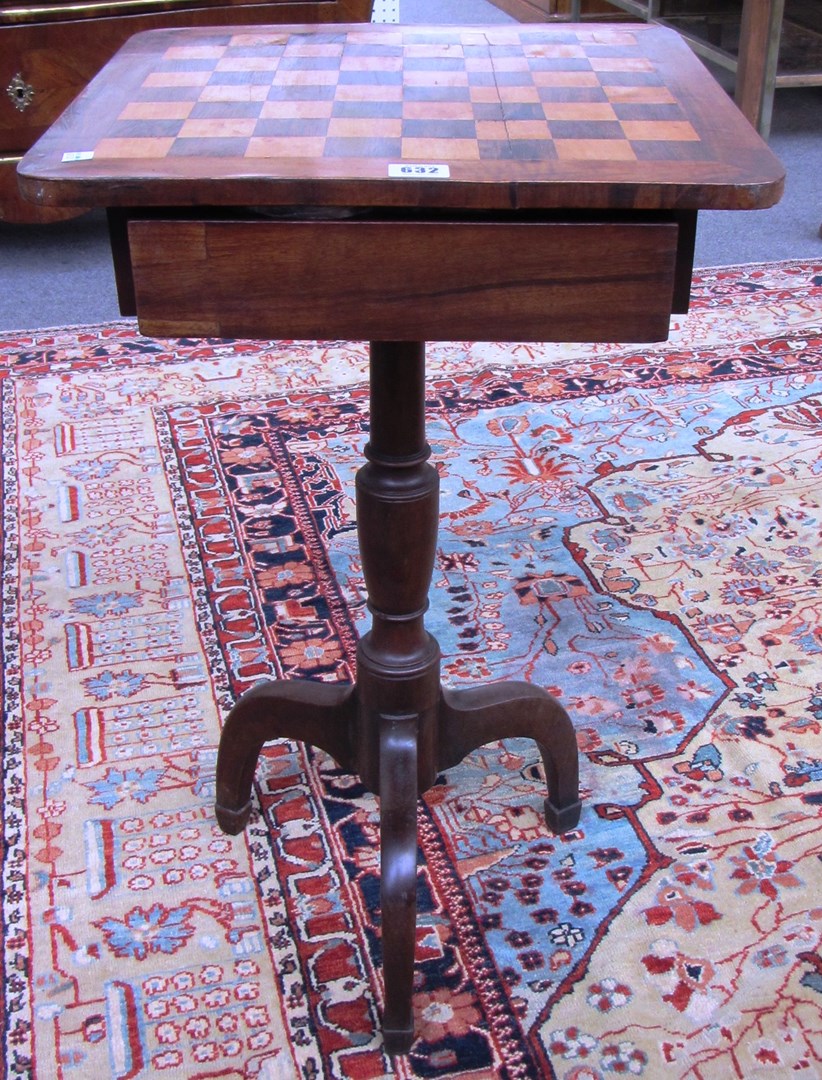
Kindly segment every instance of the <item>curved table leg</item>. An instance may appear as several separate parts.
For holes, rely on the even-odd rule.
[[[417,846],[417,716],[382,716],[380,738],[380,796],[381,876],[380,894],[385,1000],[383,1031],[386,1050],[391,1055],[407,1053],[414,1039],[412,997],[416,924]]]
[[[251,810],[251,792],[257,760],[264,743],[280,737],[301,740],[326,750],[342,768],[353,771],[351,740],[355,707],[355,688],[347,685],[277,680],[258,683],[240,697],[228,714],[222,731],[217,759],[215,812],[220,827],[226,833],[237,834],[246,826]]]
[[[444,769],[457,765],[467,753],[487,743],[505,738],[530,737],[537,743],[544,763],[549,797],[544,801],[547,825],[556,833],[568,831],[577,825],[581,811],[578,788],[578,749],[572,721],[558,701],[541,688],[524,682],[508,682],[457,690],[444,690],[439,720],[439,768]]]

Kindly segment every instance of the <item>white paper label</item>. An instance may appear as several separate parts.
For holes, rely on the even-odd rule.
[[[89,160],[94,157],[94,151],[83,151],[79,152],[65,152],[62,157],[62,162],[71,162]]]
[[[416,178],[450,178],[450,172],[449,166],[441,164],[409,163],[393,163],[388,165],[388,177],[412,179]]]

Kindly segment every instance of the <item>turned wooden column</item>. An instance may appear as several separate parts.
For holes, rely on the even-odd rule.
[[[358,770],[368,788],[379,793],[381,821],[381,915],[385,986],[384,1035],[389,1052],[403,1052],[413,1040],[412,991],[416,916],[417,797],[436,779],[437,720],[440,698],[439,645],[423,626],[438,534],[439,473],[427,462],[431,452],[425,438],[425,392],[424,343],[372,342],[370,378],[371,405],[369,442],[365,450],[367,461],[356,477],[358,533],[372,626],[360,641],[357,656],[358,713],[356,737]]]
[[[424,344],[377,342],[371,344],[371,401],[370,438],[364,452],[368,462],[357,473],[356,486],[358,534],[372,627],[359,642],[357,658],[360,724],[357,734],[358,770],[370,790],[380,792],[379,716],[418,715],[418,787],[424,791],[436,777],[436,715],[439,699],[439,646],[423,626],[438,534],[439,474],[428,462],[431,450],[425,439],[424,402]]]

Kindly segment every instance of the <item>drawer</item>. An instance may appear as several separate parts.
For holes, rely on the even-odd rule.
[[[136,313],[143,333],[160,336],[201,335],[230,337],[383,340],[619,341],[634,342],[664,340],[668,334],[677,265],[678,225],[674,222],[591,222],[454,220],[242,221],[137,219],[127,224],[134,304],[121,274],[121,295],[125,314]]]

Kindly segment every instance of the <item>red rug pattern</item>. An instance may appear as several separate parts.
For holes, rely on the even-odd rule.
[[[822,266],[794,263],[702,272],[691,312],[659,348],[448,343],[429,346],[429,436],[442,480],[442,527],[428,623],[442,645],[447,683],[526,677],[560,696],[575,719],[581,749],[584,810],[578,830],[554,838],[541,822],[542,784],[535,746],[522,739],[483,748],[443,776],[420,804],[416,1008],[418,1040],[393,1066],[381,1051],[378,802],[320,751],[283,741],[267,748],[258,773],[257,809],[243,837],[223,837],[211,812],[218,723],[238,692],[264,677],[351,678],[357,636],[368,624],[353,518],[353,478],[368,431],[363,344],[144,340],[130,323],[3,336],[3,531],[5,1075],[44,1077],[484,1077],[607,1080],[612,1075],[692,1077],[822,1076],[822,845],[818,833],[822,795]]]

